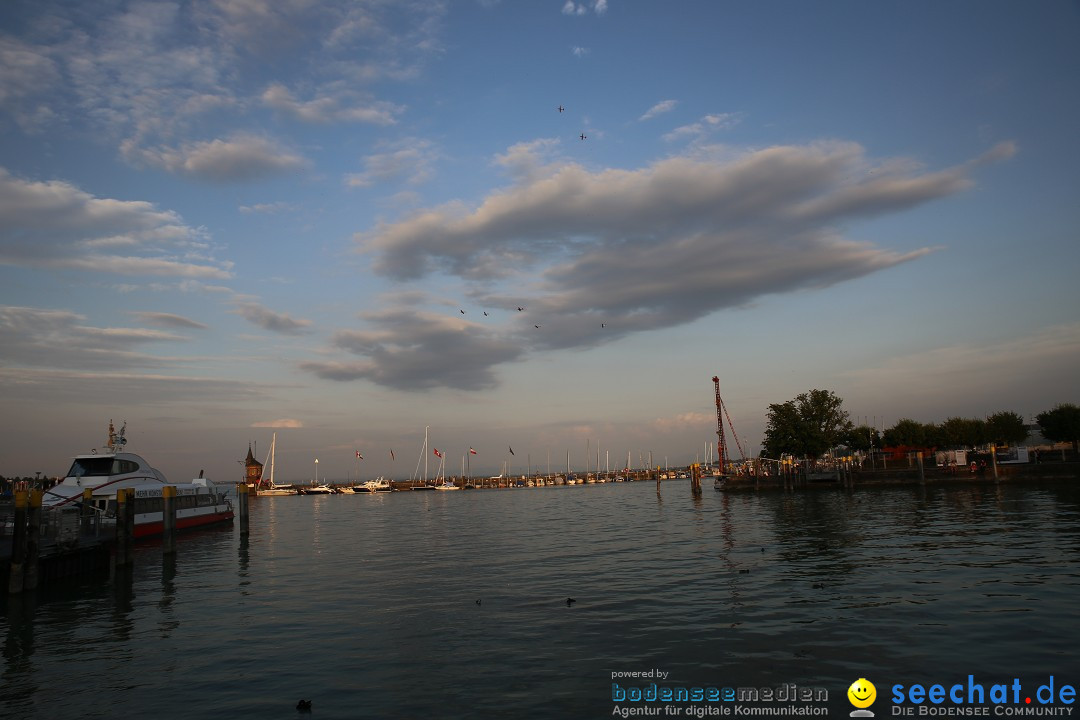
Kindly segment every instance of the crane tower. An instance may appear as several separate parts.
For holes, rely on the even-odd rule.
[[[719,460],[719,469],[722,474],[726,472],[728,457],[726,442],[723,424],[723,419],[725,412],[722,399],[720,393],[718,375],[712,378],[714,384],[717,421],[717,432],[718,438],[717,449]]]

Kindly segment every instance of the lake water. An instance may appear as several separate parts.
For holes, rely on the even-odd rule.
[[[653,482],[507,490],[252,498],[248,541],[232,526],[183,536],[174,561],[163,561],[159,544],[140,545],[130,577],[1,601],[0,717],[45,720],[73,718],[603,718],[624,707],[640,707],[683,717],[731,711],[733,702],[616,702],[618,692],[657,686],[823,688],[829,701],[817,704],[831,717],[849,717],[848,685],[862,677],[877,685],[876,717],[889,717],[893,684],[931,684],[1020,682],[1028,695],[1054,675],[1056,686],[1079,684],[1080,494],[1076,483],[975,485],[725,494],[709,489],[695,501],[687,481],[665,482],[659,499]],[[301,697],[313,702],[310,716],[295,710]],[[665,678],[622,675],[660,671]]]

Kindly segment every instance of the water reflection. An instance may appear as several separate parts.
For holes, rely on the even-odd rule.
[[[665,484],[663,498],[647,483],[459,493],[262,498],[252,504],[250,539],[229,528],[182,542],[171,561],[151,546],[137,554],[134,568],[118,569],[111,584],[86,587],[32,611],[9,601],[2,617],[3,659],[0,715],[47,719],[78,716],[50,702],[47,688],[67,683],[85,707],[108,707],[115,689],[124,689],[125,714],[162,714],[182,704],[191,716],[275,717],[309,694],[323,717],[353,717],[358,706],[372,717],[576,717],[609,715],[610,671],[663,667],[679,682],[774,685],[786,682],[844,688],[857,676],[924,679],[928,656],[941,676],[978,672],[1061,674],[1076,664],[1080,629],[1070,622],[1080,581],[1080,490],[1071,486],[972,485],[728,493],[708,492],[695,499],[685,484]],[[200,691],[182,694],[183,678],[199,676]],[[74,656],[87,675],[70,673]]]

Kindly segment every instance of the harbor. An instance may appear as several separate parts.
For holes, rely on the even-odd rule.
[[[1080,575],[1071,557],[1080,551],[1080,497],[1076,481],[961,481],[784,492],[709,492],[692,497],[687,480],[663,481],[661,498],[646,482],[454,493],[416,492],[252,499],[247,535],[236,522],[181,534],[171,555],[153,538],[135,543],[133,561],[110,578],[0,598],[0,635],[4,641],[0,714],[25,720],[65,720],[85,717],[95,707],[126,715],[173,716],[176,706],[192,717],[295,718],[299,699],[310,700],[312,717],[608,717],[612,711],[612,672],[662,669],[673,686],[824,686],[830,716],[852,710],[843,692],[855,677],[908,684],[952,677],[1012,678],[1032,687],[1050,677],[1070,683],[1080,636],[1069,618]],[[935,647],[932,679],[925,666],[926,647]],[[1055,628],[1032,641],[1031,627]]]

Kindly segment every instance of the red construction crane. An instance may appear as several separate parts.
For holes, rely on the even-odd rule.
[[[727,469],[727,464],[729,460],[724,429],[724,418],[726,418],[739,451],[742,458],[745,459],[745,454],[740,444],[732,423],[730,417],[727,412],[720,394],[719,383],[719,378],[715,375],[712,379],[714,384],[716,409],[717,415],[717,428],[718,442],[717,447],[719,458],[719,467],[721,473],[725,473]]]

